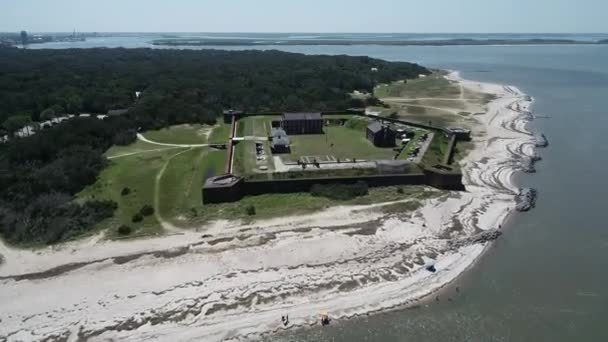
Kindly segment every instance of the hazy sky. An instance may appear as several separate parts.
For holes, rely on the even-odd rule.
[[[608,33],[608,0],[337,0],[0,0],[0,31],[72,31],[75,27],[78,31],[119,32],[544,32],[571,32]]]

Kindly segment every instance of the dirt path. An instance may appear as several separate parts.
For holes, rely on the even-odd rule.
[[[209,144],[177,144],[163,143],[152,141],[144,137],[142,134],[138,133],[137,138],[142,141],[147,143],[161,146],[178,147],[205,147],[211,145]]]
[[[163,229],[169,232],[179,232],[183,230],[175,226],[169,222],[163,219],[160,213],[160,182],[164,173],[172,159],[184,153],[191,151],[195,147],[191,147],[170,156],[156,176],[155,180],[154,201],[155,217]]]
[[[410,100],[395,98],[391,98],[391,100],[386,101],[390,102],[401,105],[401,106],[412,107],[417,107],[431,109],[437,110],[456,115],[459,115],[459,110],[456,110],[447,108],[432,106],[420,104],[415,104],[407,103],[407,101],[412,101]]]
[[[147,150],[134,152],[127,153],[111,156],[110,156],[106,158],[111,160],[114,159],[136,155],[145,153],[162,151],[171,149],[182,148],[180,147],[166,147],[168,148],[163,148]]]

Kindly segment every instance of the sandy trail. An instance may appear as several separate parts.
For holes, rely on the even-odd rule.
[[[138,140],[140,140],[147,143],[161,146],[178,147],[201,147],[210,146],[210,144],[179,144],[163,143],[152,141],[146,138],[142,134],[138,133],[137,136]]]
[[[110,156],[106,158],[110,160],[119,158],[131,156],[141,154],[155,152],[179,148],[182,148],[180,147],[168,147],[164,148],[155,149],[140,151],[127,153],[116,155]]]
[[[459,81],[465,89],[497,94],[497,99],[488,105],[486,114],[475,116],[478,123],[474,137],[475,149],[463,162],[467,192],[448,193],[440,198],[425,200],[422,207],[413,213],[387,215],[377,209],[382,205],[337,207],[309,215],[265,220],[246,225],[237,222],[221,221],[178,234],[130,242],[112,242],[101,240],[99,236],[39,251],[14,250],[0,244],[6,262],[0,268],[0,340],[12,341],[54,339],[104,341],[165,340],[246,340],[284,329],[279,318],[288,313],[291,323],[288,328],[317,324],[319,310],[328,310],[335,321],[353,316],[409,304],[451,282],[480,256],[487,244],[452,244],[483,231],[498,228],[514,207],[514,194],[518,188],[511,182],[513,173],[519,169],[518,155],[533,153],[534,137],[525,129],[531,100],[515,88],[462,80],[454,73],[449,78]],[[423,265],[433,262],[437,267],[437,273],[426,272]]]
[[[456,110],[454,109],[434,106],[426,105],[422,104],[408,103],[408,101],[413,101],[418,99],[410,99],[388,98],[384,98],[383,101],[388,102],[396,103],[402,106],[411,107],[417,107],[437,110],[456,115],[460,112],[460,110]]]
[[[155,179],[154,202],[154,215],[157,220],[161,225],[163,229],[169,232],[182,232],[183,230],[175,226],[169,222],[163,219],[160,213],[160,199],[162,191],[161,190],[161,180],[166,170],[172,159],[182,154],[193,150],[193,146],[170,156],[156,176]]]

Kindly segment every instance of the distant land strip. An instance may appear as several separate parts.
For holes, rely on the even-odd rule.
[[[303,40],[291,39],[287,40],[245,39],[208,39],[186,38],[172,38],[170,39],[161,39],[153,40],[152,44],[156,45],[175,46],[239,46],[274,45],[278,46],[309,45],[377,45],[400,46],[435,46],[472,45],[476,46],[491,45],[587,45],[608,44],[608,39],[596,41],[586,41],[563,39],[464,39],[432,40],[358,40],[336,39],[307,39]]]

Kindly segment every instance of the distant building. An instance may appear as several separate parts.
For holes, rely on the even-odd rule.
[[[371,142],[376,146],[381,147],[393,147],[396,145],[395,141],[397,136],[397,132],[389,126],[385,125],[378,121],[376,121],[368,125],[366,133],[367,139]]]
[[[290,153],[290,140],[287,134],[284,129],[280,128],[276,129],[272,129],[271,138],[271,152],[274,154],[286,153]]]
[[[321,113],[284,113],[282,117],[281,126],[287,134],[293,135],[302,134],[323,134],[323,121]]]
[[[242,111],[230,109],[223,111],[223,115],[224,123],[230,123],[232,122],[232,118],[234,117],[238,119],[238,117],[245,113]]]

